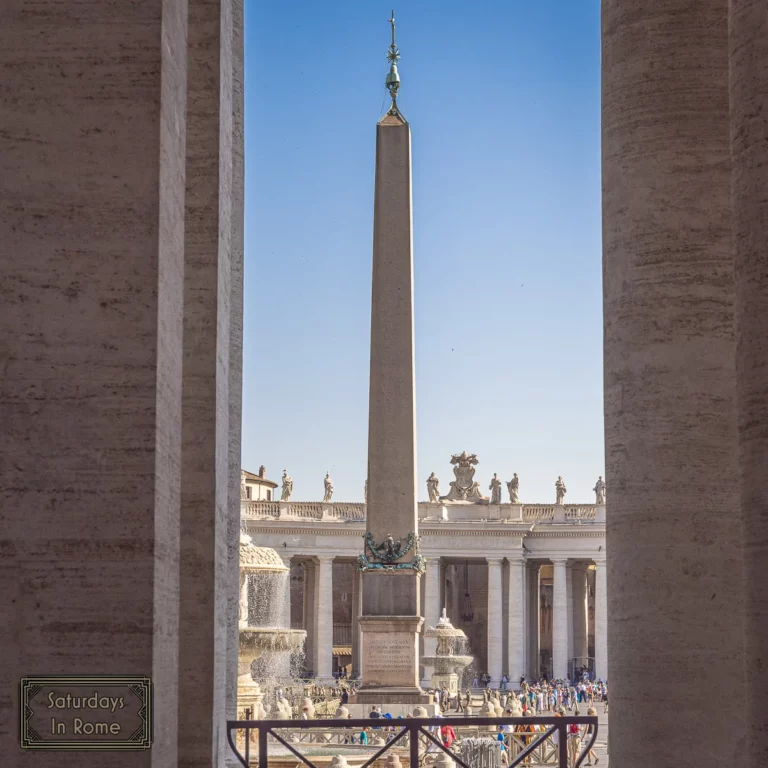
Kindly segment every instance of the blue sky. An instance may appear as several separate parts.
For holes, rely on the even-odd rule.
[[[599,2],[480,0],[470,4],[448,1],[404,3],[395,8],[402,84],[399,101],[412,130],[419,499],[426,497],[425,478],[434,470],[445,493],[452,478],[449,455],[466,450],[479,456],[476,479],[486,488],[494,471],[506,480],[518,472],[523,502],[554,502],[554,480],[561,473],[568,487],[567,502],[592,501],[595,478],[604,472],[602,393],[602,310],[600,212],[599,55]],[[368,372],[375,125],[384,111],[391,2],[246,1],[246,179],[243,467],[255,471],[261,463],[276,481],[285,466],[294,479],[296,500],[321,499],[324,473],[330,469],[339,501],[362,501],[367,451]]]

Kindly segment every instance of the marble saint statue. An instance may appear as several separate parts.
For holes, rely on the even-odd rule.
[[[368,479],[366,479],[364,486],[364,503],[366,503],[367,505],[368,485]]]
[[[246,475],[245,471],[241,471],[241,500],[247,499],[246,479]]]
[[[491,492],[490,504],[501,504],[501,492],[502,482],[498,478],[495,472],[490,484],[489,489]]]
[[[558,478],[555,484],[556,494],[556,505],[564,505],[564,499],[567,489],[561,475]]]
[[[509,495],[510,503],[515,504],[519,503],[519,479],[517,473],[514,472],[512,480],[507,483],[507,486]]]
[[[599,477],[595,487],[593,489],[596,494],[596,504],[600,505],[606,503],[606,485],[601,475]]]
[[[293,489],[293,481],[291,477],[287,474],[287,470],[284,469],[282,477],[282,486],[281,501],[287,501],[290,499]]]
[[[330,503],[331,501],[334,489],[333,483],[331,478],[329,472],[327,472],[324,481],[324,492],[323,503]]]
[[[439,480],[433,471],[426,481],[427,485],[429,502],[436,503],[439,501]]]

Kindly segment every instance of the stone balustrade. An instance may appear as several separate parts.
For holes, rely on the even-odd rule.
[[[286,501],[250,501],[242,500],[241,505],[241,516],[253,519],[273,519],[352,522],[365,520],[365,505],[361,503],[333,503]]]
[[[450,504],[419,502],[419,519],[423,521],[440,520],[450,522],[473,521],[502,521],[532,523],[573,522],[604,522],[604,506],[592,504],[563,505],[545,504],[502,504],[498,505],[478,504]],[[250,501],[244,500],[241,504],[241,516],[254,519],[293,520],[336,522],[365,522],[365,503],[351,502]]]

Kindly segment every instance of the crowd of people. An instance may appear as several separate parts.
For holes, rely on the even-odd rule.
[[[501,679],[497,688],[492,688],[486,674],[473,681],[473,686],[453,693],[445,687],[430,690],[440,716],[481,715],[485,711],[512,717],[529,718],[548,715],[556,717],[581,715],[596,716],[598,705],[608,709],[608,686],[604,680],[593,680],[585,673],[577,681],[540,679],[532,682],[523,677],[514,687],[506,676]],[[503,766],[509,764],[510,757],[516,756],[538,739],[548,727],[533,722],[499,725],[497,737],[500,747]],[[394,717],[379,706],[372,708],[369,714],[372,724],[345,738],[346,743],[364,745],[386,742],[395,737],[400,730],[392,720],[402,719],[402,715]],[[316,703],[347,705],[360,682],[339,674],[331,685],[312,684],[305,692]],[[591,739],[593,726],[573,724],[568,725],[566,739],[570,766],[574,764],[582,750],[584,741]],[[432,729],[447,749],[455,749],[459,739],[455,729],[450,725],[436,726]],[[599,760],[593,749],[590,749],[585,765],[598,765]],[[559,732],[554,732],[546,740],[550,748],[559,745]],[[524,764],[530,764],[530,756],[524,759]],[[308,717],[307,712],[302,712],[299,717]]]

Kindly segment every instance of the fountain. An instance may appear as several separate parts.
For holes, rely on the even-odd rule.
[[[456,653],[467,643],[467,636],[462,630],[454,628],[449,619],[444,608],[436,627],[428,627],[424,632],[424,638],[435,638],[438,642],[435,656],[422,656],[422,663],[426,666],[432,667],[431,684],[433,688],[440,688],[445,686],[452,695],[459,691],[459,674],[472,663],[473,657],[469,655],[460,655]]]
[[[265,693],[254,679],[254,675],[265,683],[270,699],[281,687],[291,685],[291,655],[302,649],[306,635],[305,630],[290,630],[288,590],[289,570],[274,549],[253,546],[250,536],[241,532],[239,557],[240,563],[240,602],[238,680],[238,716],[243,718],[245,709],[249,708],[254,719],[264,719],[271,708],[263,703]],[[291,706],[281,695],[275,695],[273,716],[277,719],[291,718]]]

